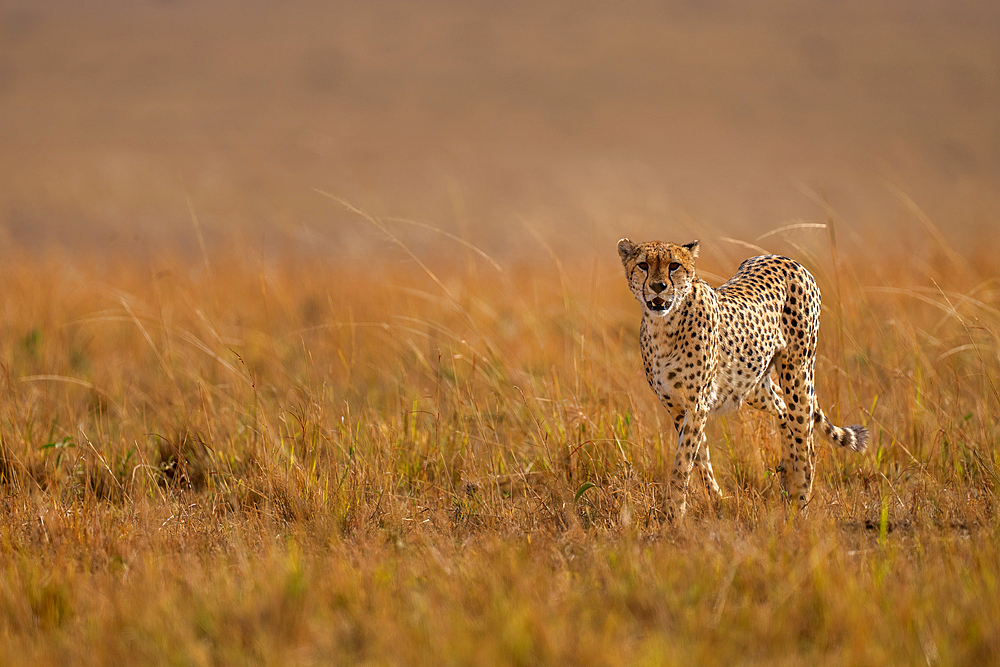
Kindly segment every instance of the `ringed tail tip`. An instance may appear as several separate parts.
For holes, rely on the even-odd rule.
[[[853,433],[853,436],[851,446],[852,449],[858,452],[862,452],[866,449],[869,437],[869,434],[867,429],[860,425],[854,425],[847,428]]]

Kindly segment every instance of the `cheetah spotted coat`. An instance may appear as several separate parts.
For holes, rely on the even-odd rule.
[[[779,256],[759,256],[744,261],[730,280],[716,290],[697,277],[693,268],[699,242],[683,245],[659,242],[636,244],[622,238],[618,247],[631,290],[642,306],[640,342],[647,381],[671,415],[678,434],[678,445],[667,491],[667,514],[678,518],[684,514],[690,472],[696,465],[709,492],[716,498],[722,497],[713,473],[704,432],[707,417],[739,409],[745,403],[778,416],[783,440],[782,465],[785,487],[792,499],[804,506],[812,491],[815,457],[813,442],[814,424],[832,443],[858,451],[865,449],[868,432],[861,426],[841,428],[831,424],[816,400],[814,371],[820,315],[820,292],[811,274],[794,260]],[[772,378],[772,370],[777,377],[777,387]]]

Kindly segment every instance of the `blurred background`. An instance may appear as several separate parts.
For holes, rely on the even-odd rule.
[[[836,218],[844,239],[885,244],[904,253],[933,226],[961,253],[988,253],[996,235],[1000,182],[1000,3],[944,0],[790,2],[718,0],[620,3],[432,0],[413,2],[122,0],[1,0],[0,5],[0,253],[41,253],[57,249],[121,256],[165,252],[200,259],[199,230],[209,253],[233,246],[268,253],[319,253],[344,262],[387,248],[378,229],[314,190],[332,193],[375,216],[409,218],[460,235],[500,258],[531,253],[542,238],[560,253],[594,252],[614,263],[616,238],[689,240],[693,237],[754,239],[783,225]],[[439,236],[404,223],[388,223],[418,251],[433,252]]]

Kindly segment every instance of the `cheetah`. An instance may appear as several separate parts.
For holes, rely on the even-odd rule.
[[[768,255],[745,259],[734,276],[716,290],[696,276],[694,264],[699,252],[699,241],[681,245],[656,241],[637,244],[626,238],[619,241],[618,248],[630,288],[642,308],[640,343],[647,382],[670,414],[678,434],[677,449],[666,492],[665,509],[669,519],[680,519],[684,513],[691,469],[696,465],[710,495],[717,501],[722,495],[713,473],[704,431],[707,417],[737,410],[745,403],[778,416],[782,428],[784,487],[793,501],[804,507],[810,497],[814,474],[815,453],[813,443],[814,424],[834,444],[860,452],[865,449],[869,433],[862,426],[838,427],[831,423],[816,401],[814,372],[821,299],[814,277],[800,264],[784,256]]]

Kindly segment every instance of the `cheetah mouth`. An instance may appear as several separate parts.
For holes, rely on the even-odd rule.
[[[654,297],[653,299],[647,300],[646,304],[649,309],[655,311],[665,311],[667,308],[667,302],[663,298],[659,297]]]

